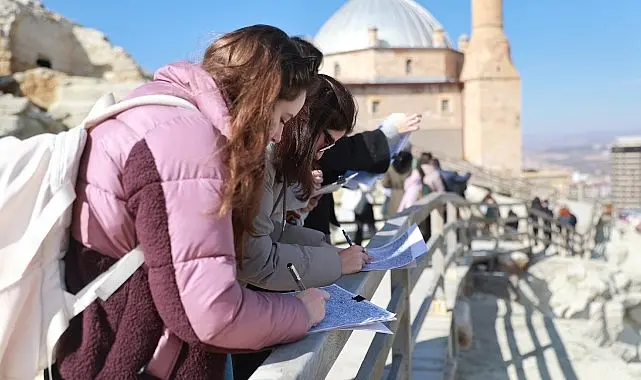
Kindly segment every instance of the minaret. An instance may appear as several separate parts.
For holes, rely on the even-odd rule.
[[[471,38],[464,51],[464,63],[460,79],[464,84],[463,96],[464,112],[463,147],[465,159],[476,165],[508,172],[516,176],[520,174],[522,165],[521,98],[521,82],[519,74],[511,60],[509,42],[503,30],[503,0],[471,0],[472,24]]]

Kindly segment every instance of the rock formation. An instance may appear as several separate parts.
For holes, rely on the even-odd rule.
[[[113,92],[118,98],[148,80],[148,76],[135,60],[120,47],[112,45],[102,32],[79,25],[45,8],[40,1],[28,0],[0,0],[0,90],[4,95],[0,96],[0,136],[9,135],[25,138],[39,133],[59,131],[77,125],[84,117],[95,101],[106,92]]]
[[[627,362],[641,362],[641,272],[635,255],[628,255],[629,251],[640,246],[641,236],[627,234],[615,228],[614,239],[607,243],[603,260],[586,260],[575,258],[551,257],[537,263],[529,268],[529,279],[520,282],[520,288],[529,288],[529,293],[535,295],[539,306],[558,318],[571,319],[575,318],[588,319],[592,337],[601,345],[610,346],[614,352]]]

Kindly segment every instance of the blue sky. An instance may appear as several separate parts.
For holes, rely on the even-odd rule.
[[[641,4],[641,0],[504,0],[506,32],[511,42],[513,59],[522,76],[523,84],[523,129],[526,137],[534,135],[556,138],[607,129],[641,131]],[[346,0],[194,0],[172,1],[115,0],[103,1],[44,0],[47,7],[84,25],[100,29],[116,44],[122,46],[146,68],[152,70],[177,59],[196,59],[216,33],[222,33],[247,25],[259,23],[276,25],[291,34],[315,35],[326,19],[343,4]],[[443,25],[454,42],[461,33],[470,34],[470,0],[419,0]]]

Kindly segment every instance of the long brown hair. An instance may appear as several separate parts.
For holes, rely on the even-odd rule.
[[[347,134],[352,132],[356,120],[357,110],[356,104],[350,91],[337,80],[327,75],[319,74],[315,88],[308,93],[304,110],[291,120],[291,124],[287,125],[281,141],[276,146],[273,160],[277,180],[284,182],[289,187],[297,184],[296,195],[299,200],[308,199],[313,190],[313,181],[311,175],[311,171],[314,167],[316,153],[316,142],[320,135],[329,130],[343,131]]]
[[[263,194],[265,171],[265,152],[275,104],[278,99],[293,100],[311,85],[315,76],[313,61],[302,56],[296,43],[292,41],[286,33],[275,27],[264,25],[253,25],[224,35],[218,39],[206,50],[202,63],[203,68],[210,74],[225,96],[230,112],[231,130],[225,153],[229,161],[230,178],[224,189],[219,215],[222,216],[231,210],[237,263],[242,263],[245,235],[253,232],[253,223],[258,213]]]

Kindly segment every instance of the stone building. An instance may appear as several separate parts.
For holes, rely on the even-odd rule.
[[[503,30],[503,0],[471,0],[472,22],[471,39],[461,35],[455,48],[441,24],[425,9],[413,0],[349,0],[328,19],[315,37],[314,42],[325,55],[322,72],[335,77],[348,86],[357,100],[359,107],[358,129],[374,129],[386,115],[394,112],[419,113],[423,115],[422,129],[412,136],[412,143],[416,150],[427,151],[452,158],[463,158],[476,165],[515,175],[520,174],[522,165],[521,108],[521,83],[519,74],[511,60],[509,42]]]
[[[143,71],[133,58],[120,47],[113,46],[101,31],[81,26],[45,8],[40,1],[26,0],[0,0],[0,75],[7,75],[39,67],[47,68],[73,76],[92,77],[116,81],[139,80],[143,77]]]
[[[25,138],[44,132],[57,132],[76,125],[83,119],[94,102],[105,93],[112,92],[119,98],[147,80],[148,76],[132,57],[120,47],[112,45],[103,33],[97,30],[84,27],[46,9],[39,0],[0,0],[0,99],[0,136],[9,135]]]

